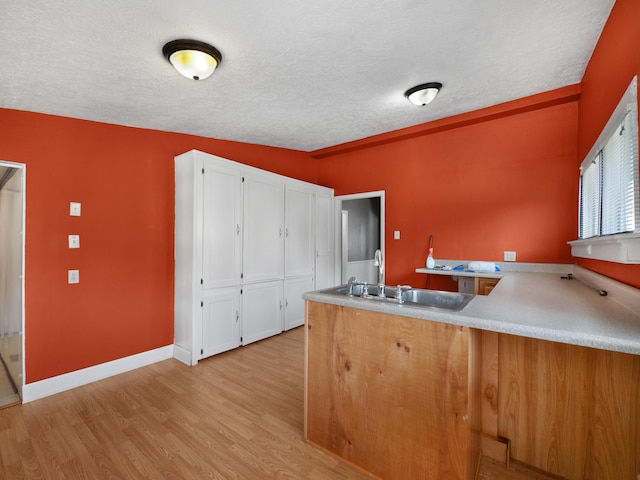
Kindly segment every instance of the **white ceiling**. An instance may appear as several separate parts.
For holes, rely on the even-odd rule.
[[[531,95],[579,82],[615,0],[327,0],[314,2],[303,0],[120,0],[98,1],[76,0],[0,0],[0,107],[47,113],[118,124],[311,151]],[[179,38],[195,38],[215,45],[223,54],[222,66],[208,79],[197,82],[181,77],[162,56],[161,48],[167,41]],[[433,81],[445,84],[437,100],[425,107],[412,106],[402,94],[413,85]]]

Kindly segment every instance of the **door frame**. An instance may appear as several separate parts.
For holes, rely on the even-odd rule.
[[[25,368],[26,364],[25,343],[26,334],[25,307],[25,258],[26,252],[25,243],[26,235],[26,164],[7,161],[0,159],[0,166],[4,166],[18,169],[22,171],[21,200],[22,213],[21,232],[21,323],[21,357],[22,362],[21,369],[21,381],[17,386],[19,391],[19,395],[22,400],[23,397],[23,388],[26,383],[26,372]]]
[[[335,261],[334,274],[334,285],[340,285],[342,276],[342,259],[343,255],[342,248],[342,201],[347,200],[380,198],[380,245],[384,260],[386,263],[385,242],[385,190],[381,190],[345,195],[335,196],[335,239],[334,246],[336,254],[334,256]]]

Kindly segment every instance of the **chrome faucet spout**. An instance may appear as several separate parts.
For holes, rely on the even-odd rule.
[[[348,279],[348,283],[347,292],[349,296],[353,296],[353,285],[356,280],[356,278],[357,277],[353,276]]]

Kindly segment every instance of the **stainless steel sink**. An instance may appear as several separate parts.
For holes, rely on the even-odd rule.
[[[352,286],[352,296],[375,301],[382,301],[401,305],[450,311],[460,311],[473,299],[474,295],[463,293],[433,290],[401,287],[401,297],[397,298],[397,287],[385,286],[385,297],[379,297],[379,289],[377,285],[367,285],[367,289],[368,293],[363,295],[364,285],[358,283]],[[319,293],[348,296],[348,287],[344,285],[324,290]]]
[[[435,307],[448,310],[458,311],[465,307],[474,296],[470,294],[423,289],[412,289],[402,292],[402,298],[405,303],[417,304]]]

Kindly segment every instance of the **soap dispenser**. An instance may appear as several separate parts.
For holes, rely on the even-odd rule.
[[[435,261],[433,257],[433,235],[430,235],[429,244],[429,251],[428,256],[426,262],[426,268],[429,269],[433,269],[435,266]]]

